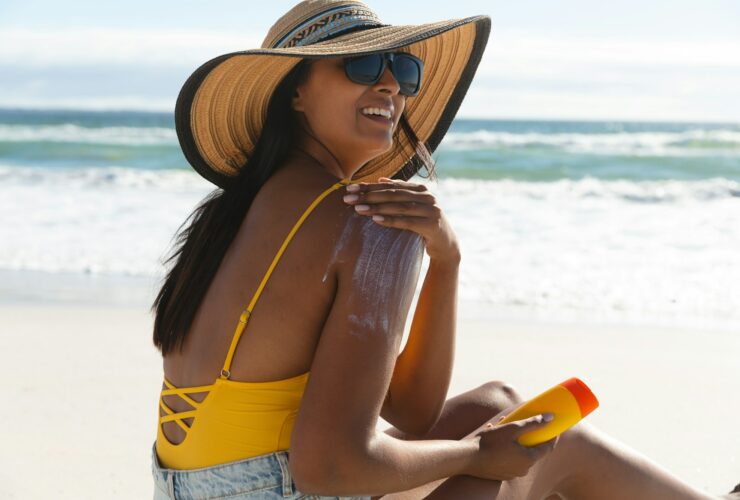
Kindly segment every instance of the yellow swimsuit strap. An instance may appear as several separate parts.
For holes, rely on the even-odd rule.
[[[328,195],[341,187],[350,183],[350,179],[342,179],[320,194],[304,212],[285,239],[264,276],[257,290],[253,296],[251,301],[244,311],[242,312],[224,364],[219,378],[226,379],[230,377],[230,368],[235,350],[250,315],[270,276],[290,241],[301,225],[317,205]]]

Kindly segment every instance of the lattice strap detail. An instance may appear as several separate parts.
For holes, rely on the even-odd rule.
[[[192,410],[190,411],[182,412],[168,415],[160,417],[160,422],[163,423],[171,421],[175,421],[182,420],[188,418],[195,417],[196,413],[196,410]]]
[[[170,383],[165,376],[163,380],[165,385],[168,389],[162,390],[162,394],[166,395],[188,393],[207,392],[215,385],[213,384],[205,385],[201,386],[185,387],[179,388]]]
[[[173,421],[187,433],[191,429],[181,420],[184,418],[194,417],[196,412],[195,410],[192,410],[184,412],[176,413],[167,406],[160,397],[160,407],[168,414],[159,418],[160,425],[166,422]]]
[[[181,427],[185,432],[189,432],[189,427],[181,420],[185,418],[195,417],[197,408],[200,406],[201,402],[196,401],[186,394],[190,393],[207,392],[211,390],[214,384],[209,385],[178,388],[169,382],[166,377],[162,380],[168,389],[161,390],[160,403],[160,407],[168,414],[159,418],[160,424],[171,421],[173,421]],[[181,412],[175,412],[165,404],[163,397],[168,395],[176,395],[191,405],[194,409]]]

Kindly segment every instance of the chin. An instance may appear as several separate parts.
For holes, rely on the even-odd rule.
[[[387,138],[380,141],[375,141],[371,144],[367,144],[367,150],[372,154],[372,158],[375,158],[389,151],[393,148],[394,144],[393,138]]]

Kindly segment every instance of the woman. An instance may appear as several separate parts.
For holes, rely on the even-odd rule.
[[[505,383],[489,382],[445,402],[452,368],[459,247],[447,219],[423,185],[406,181],[423,166],[431,168],[430,152],[440,143],[470,83],[488,37],[490,22],[485,16],[412,27],[384,26],[366,5],[352,0],[302,1],[273,25],[261,49],[217,57],[199,68],[183,86],[176,108],[177,132],[186,157],[199,173],[222,188],[197,208],[191,225],[180,234],[175,261],[157,298],[154,341],[165,357],[157,439],[151,452],[156,498],[316,498],[320,495],[403,498],[547,498],[710,498],[585,425],[578,425],[551,442],[525,449],[514,441],[519,434],[548,424],[543,415],[494,428],[493,424],[521,400]],[[398,355],[404,325],[418,277],[424,247],[430,259],[405,350]],[[383,432],[375,432],[379,415],[395,426]]]

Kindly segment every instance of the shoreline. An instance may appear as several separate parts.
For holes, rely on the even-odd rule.
[[[147,309],[152,306],[164,276],[146,276],[94,273],[84,274],[73,272],[52,272],[37,270],[14,270],[0,269],[0,305],[46,304],[51,306],[62,305],[73,307],[85,306]],[[651,316],[634,312],[595,312],[584,309],[503,305],[482,301],[458,299],[458,317],[474,321],[540,322],[548,324],[597,324],[601,326],[615,326],[723,331],[740,331],[740,323],[734,318],[725,319],[683,315],[677,319],[661,316]],[[421,273],[411,308],[413,312],[428,265],[428,257],[424,256]]]
[[[0,454],[5,463],[15,463],[18,474],[4,478],[0,491],[5,498],[52,497],[60,498],[139,498],[151,496],[150,449],[155,437],[161,358],[150,340],[152,317],[143,306],[49,303],[41,304],[19,301],[0,303],[0,349],[11,354],[3,365],[2,379],[11,404],[0,437],[5,444]],[[740,433],[727,432],[725,423],[736,421],[740,411],[740,365],[735,361],[740,348],[740,337],[724,331],[494,319],[467,318],[459,314],[455,366],[448,398],[490,380],[503,380],[512,385],[527,399],[573,375],[581,378],[593,389],[602,404],[587,421],[698,487],[712,493],[727,493],[740,478]],[[34,481],[32,471],[46,470],[44,482]],[[89,482],[89,476],[107,480]],[[380,419],[378,429],[389,425]]]

